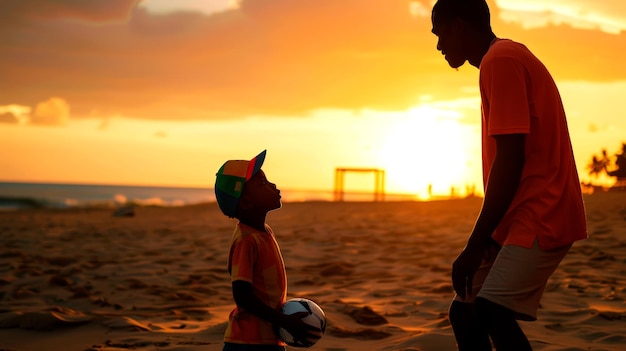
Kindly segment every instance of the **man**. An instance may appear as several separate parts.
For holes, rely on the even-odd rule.
[[[550,74],[542,63],[523,45],[510,40],[497,38],[491,29],[489,9],[485,0],[438,0],[432,11],[432,31],[438,38],[437,48],[452,68],[458,68],[467,61],[479,69],[479,80],[482,105],[482,128],[483,172],[485,195],[481,211],[465,247],[452,266],[452,280],[456,295],[450,307],[449,318],[460,350],[491,350],[491,342],[498,351],[533,350],[517,320],[535,320],[539,302],[549,278],[574,242],[587,237],[585,211],[565,115],[558,90]]]

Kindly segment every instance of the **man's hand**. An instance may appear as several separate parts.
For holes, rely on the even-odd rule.
[[[465,299],[467,295],[472,296],[473,279],[474,275],[480,266],[484,256],[484,248],[480,247],[473,247],[468,245],[457,258],[453,264],[452,269],[452,277],[453,287],[455,291],[461,298]]]

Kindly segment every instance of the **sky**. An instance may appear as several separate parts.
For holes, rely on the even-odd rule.
[[[332,190],[335,167],[378,168],[386,170],[386,190],[391,193],[411,193],[424,198],[430,186],[434,194],[448,194],[453,186],[461,193],[471,186],[482,189],[479,136],[480,112],[478,70],[468,64],[453,71],[436,49],[436,38],[431,32],[430,12],[434,1],[380,0],[57,0],[5,0],[0,3],[0,129],[0,181],[183,186],[212,187],[217,169],[228,159],[249,159],[267,148],[265,170],[269,179],[284,189]],[[586,164],[604,148],[613,156],[626,140],[626,119],[622,108],[626,90],[626,2],[619,0],[489,0],[495,35],[524,43],[543,61],[557,82],[565,106],[580,179],[609,184],[610,178],[590,179]],[[373,174],[347,174],[346,190],[373,189]]]

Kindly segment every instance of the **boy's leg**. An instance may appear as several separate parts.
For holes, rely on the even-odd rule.
[[[476,315],[480,320],[479,324],[486,327],[489,335],[494,344],[497,351],[532,351],[532,348],[526,336],[520,327],[516,320],[515,312],[507,308],[480,297],[478,297],[474,304]]]
[[[463,302],[456,300],[452,302],[449,311],[449,318],[457,343],[458,351],[491,351],[492,349],[487,329],[484,328],[477,318],[474,308],[473,303]]]

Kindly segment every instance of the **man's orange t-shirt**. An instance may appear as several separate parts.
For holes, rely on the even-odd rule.
[[[228,267],[231,277],[231,281],[245,281],[252,284],[254,293],[262,301],[269,306],[278,309],[286,302],[287,284],[286,272],[281,252],[270,227],[266,225],[266,232],[262,232],[239,222],[233,234],[228,263]],[[276,337],[272,324],[237,306],[229,315],[229,321],[224,338],[225,342],[244,344],[259,344],[286,345]]]
[[[525,163],[519,187],[507,212],[492,237],[501,244],[510,244],[530,248],[536,238],[540,247],[545,250],[564,246],[587,237],[585,210],[564,110],[556,84],[544,65],[523,45],[507,39],[496,39],[480,63],[480,90],[482,102],[482,116],[483,177],[486,184],[496,151],[494,135],[513,134],[525,134]]]

